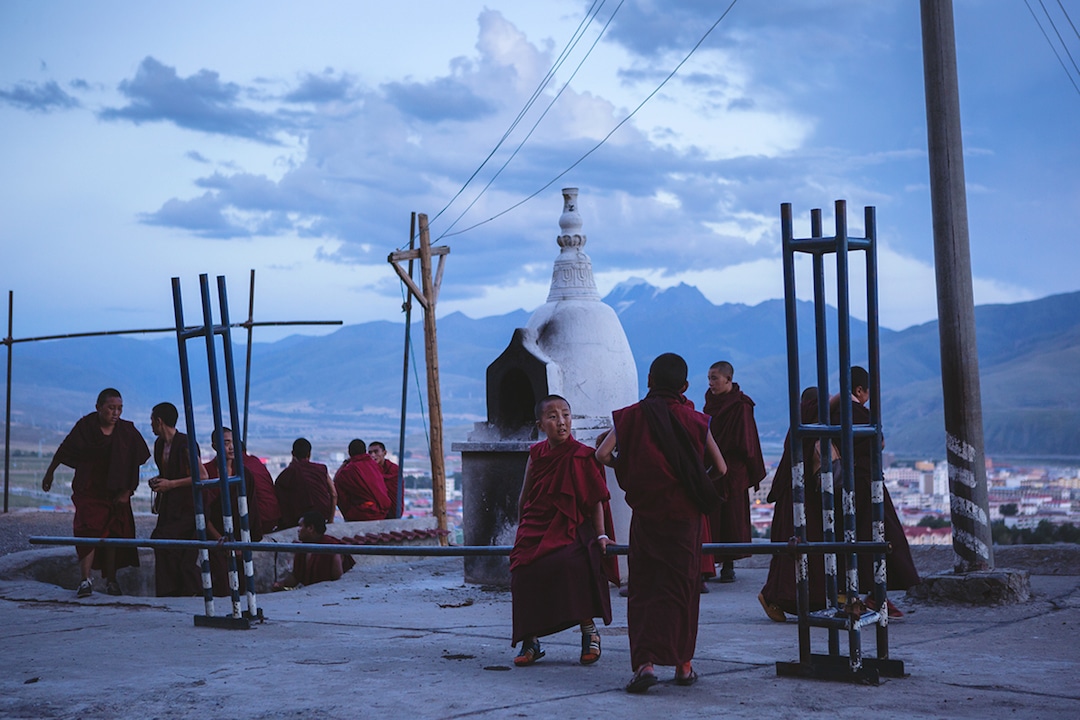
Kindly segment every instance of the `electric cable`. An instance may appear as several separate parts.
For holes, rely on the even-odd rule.
[[[608,19],[604,26],[571,74],[536,120],[525,136],[476,196],[457,217],[433,242],[437,242],[448,234],[453,227],[459,222],[485,193],[531,137],[539,125],[573,80],[606,32],[614,18],[623,4],[624,0],[620,0],[619,4]]]
[[[718,25],[724,20],[738,0],[733,0],[722,14],[704,34],[687,54],[652,92],[632,111],[617,124],[595,145],[569,166],[533,193],[502,211],[484,220],[457,232],[441,234],[439,239],[463,234],[488,223],[514,210],[540,194],[572,170],[597,150],[620,128],[627,122],[650,100],[655,96],[690,58]]]
[[[508,138],[537,100],[570,54],[604,5],[607,0],[594,0],[593,4],[586,13],[579,25],[561,52],[510,125],[489,153],[463,185],[439,212],[432,217],[432,222],[442,215],[466,189]]]

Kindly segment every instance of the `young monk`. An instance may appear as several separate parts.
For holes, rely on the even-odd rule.
[[[709,417],[694,410],[683,394],[688,387],[686,362],[675,353],[665,353],[653,360],[648,377],[649,393],[643,401],[613,412],[613,427],[596,450],[596,459],[613,467],[632,511],[628,561],[629,568],[627,621],[633,676],[625,688],[630,693],[644,693],[657,682],[653,664],[675,665],[677,685],[690,686],[698,679],[691,663],[696,647],[700,594],[701,545],[703,514],[709,510],[705,492],[714,488],[705,471],[710,464],[720,476],[727,472],[727,466],[709,430]]]
[[[512,646],[522,643],[521,651],[514,659],[515,666],[529,666],[545,655],[538,639],[579,624],[582,635],[580,661],[585,666],[596,662],[601,656],[600,636],[593,619],[600,616],[609,625],[612,617],[603,553],[614,535],[606,505],[610,497],[602,467],[594,458],[594,450],[574,439],[571,433],[571,410],[568,401],[557,395],[549,395],[535,405],[536,422],[547,439],[531,447],[518,507],[519,525],[510,558],[513,617]]]

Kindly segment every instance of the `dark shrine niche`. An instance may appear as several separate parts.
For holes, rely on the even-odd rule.
[[[486,381],[488,422],[508,434],[534,424],[534,407],[536,402],[548,394],[547,363],[526,346],[526,329],[518,328],[514,332],[511,342],[506,349],[487,369]]]

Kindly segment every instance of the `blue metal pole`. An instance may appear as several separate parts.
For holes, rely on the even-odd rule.
[[[206,347],[213,418],[219,447],[224,448],[222,429],[221,403],[215,346],[216,338],[211,307],[208,275],[200,274],[200,291],[203,316],[203,331]],[[231,502],[227,471],[219,476],[220,495],[219,500],[221,506],[223,527],[221,531],[227,541],[235,539]],[[232,604],[232,618],[238,618],[242,616],[239,597],[239,585],[235,557],[231,552],[226,554],[228,570],[228,579]]]
[[[206,541],[206,527],[205,512],[201,487],[198,478],[199,456],[197,450],[190,376],[190,367],[186,344],[187,338],[194,336],[185,327],[179,277],[173,277],[172,284],[174,311],[186,428],[189,436],[189,464],[192,474],[192,487],[195,517],[195,527],[199,541]],[[208,550],[204,547],[199,549],[199,559],[204,600],[205,616],[214,617],[214,603]]]
[[[226,389],[229,405],[231,426],[235,428],[239,420],[236,387],[236,383],[225,276],[218,276],[217,280],[221,331],[223,338],[223,357],[226,376]],[[234,457],[236,458],[237,472],[235,477],[229,477],[230,484],[235,481],[238,487],[238,505],[241,542],[251,542],[250,521],[245,467],[243,460],[243,443],[236,444],[234,431]],[[254,588],[254,571],[251,550],[244,550],[242,556],[245,579],[245,589],[249,614],[253,617],[257,616],[257,600]],[[220,447],[224,450],[223,432],[220,425],[214,431],[222,435]],[[231,492],[229,502],[231,510]]]

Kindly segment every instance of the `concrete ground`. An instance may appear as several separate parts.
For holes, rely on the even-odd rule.
[[[986,608],[934,606],[896,597],[908,616],[890,625],[891,658],[904,661],[908,677],[866,686],[776,676],[775,662],[797,660],[797,624],[768,621],[755,599],[767,573],[760,562],[744,561],[734,584],[713,584],[702,600],[696,667],[702,679],[692,688],[674,686],[671,668],[658,668],[662,682],[641,697],[622,691],[630,673],[625,601],[613,590],[614,623],[602,628],[603,658],[591,668],[578,665],[579,635],[571,630],[545,640],[546,657],[531,668],[514,668],[509,640],[511,608],[508,591],[463,584],[462,559],[417,559],[353,569],[339,581],[258,597],[267,621],[247,631],[194,627],[193,617],[204,610],[200,599],[115,598],[99,594],[77,601],[72,590],[24,578],[0,579],[0,633],[3,662],[0,677],[0,716],[7,718],[482,718],[547,717],[594,718],[677,717],[788,718],[1079,718],[1080,710],[1080,576],[1031,572],[1032,601],[1016,605]],[[874,654],[874,632],[863,633],[863,652]],[[826,652],[824,634],[815,636],[815,652]],[[217,613],[228,609],[219,599]]]

